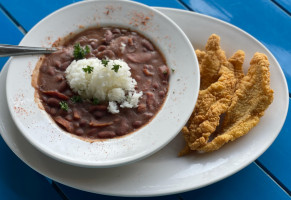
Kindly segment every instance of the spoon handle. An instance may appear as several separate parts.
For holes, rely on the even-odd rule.
[[[48,54],[57,51],[57,48],[51,48],[33,47],[22,46],[12,45],[0,44],[0,57],[16,56],[23,55],[41,54]]]

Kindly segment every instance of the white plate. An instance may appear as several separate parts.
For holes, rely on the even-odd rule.
[[[233,26],[213,18],[191,12],[172,9],[158,9],[163,12],[173,19],[188,35],[196,48],[202,48],[210,34],[215,33],[221,36],[222,47],[230,54],[238,49],[246,50],[246,62],[248,62],[255,51],[263,52],[267,55],[271,64],[270,68],[271,72],[271,86],[274,91],[274,100],[257,126],[247,135],[234,142],[228,144],[218,151],[209,154],[199,155],[193,155],[180,158],[176,155],[183,146],[183,141],[181,135],[176,137],[172,142],[160,151],[152,156],[139,162],[130,165],[108,169],[88,169],[70,166],[54,160],[41,153],[31,146],[19,132],[12,121],[7,108],[7,103],[5,99],[0,102],[0,130],[4,139],[11,149],[27,164],[40,173],[66,185],[83,190],[102,194],[122,196],[148,196],[163,195],[182,192],[199,188],[218,181],[231,175],[240,170],[248,165],[261,155],[272,143],[279,133],[284,123],[288,108],[288,94],[286,80],[278,63],[271,53],[260,43],[248,34]],[[3,70],[0,79],[0,95],[5,95],[4,91],[6,74],[9,62]],[[276,113],[276,117],[272,116],[272,113]]]
[[[63,162],[84,167],[111,167],[124,164],[142,159],[156,152],[169,143],[179,132],[186,123],[195,105],[199,90],[199,71],[198,62],[191,44],[187,37],[179,27],[169,18],[157,10],[139,3],[128,1],[117,1],[101,0],[99,1],[84,1],[72,4],[57,11],[42,20],[25,35],[20,44],[24,46],[50,46],[51,41],[55,41],[77,30],[80,25],[84,27],[101,26],[116,26],[129,28],[137,31],[152,40],[163,54],[169,68],[176,70],[170,77],[168,94],[164,104],[160,110],[150,123],[136,131],[123,137],[96,141],[92,143],[77,138],[67,133],[58,126],[44,110],[40,109],[34,98],[35,89],[31,86],[31,71],[35,66],[40,56],[24,56],[14,57],[11,61],[7,76],[6,91],[9,110],[14,121],[26,138],[37,148],[48,155]],[[178,104],[180,109],[175,109]]]

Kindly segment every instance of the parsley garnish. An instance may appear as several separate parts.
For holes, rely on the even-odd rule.
[[[71,99],[72,102],[74,103],[78,103],[82,102],[82,98],[79,96],[73,96]]]
[[[97,98],[93,98],[93,104],[97,105],[98,104],[100,103],[100,100]]]
[[[166,74],[164,75],[168,74],[168,72],[166,69],[164,72],[163,70],[163,74]]]
[[[114,64],[112,70],[113,70],[117,73],[119,69],[120,68],[123,66],[116,64]]]
[[[173,74],[175,71],[175,69],[171,68]]]
[[[94,68],[88,65],[87,67],[83,68],[82,68],[85,73],[86,71],[89,75],[93,70]]]
[[[85,54],[86,56],[89,52],[90,54],[90,49],[88,45],[86,45],[85,48]]]
[[[74,56],[76,60],[81,59],[83,59],[89,52],[90,54],[90,50],[89,46],[86,45],[85,48],[82,48],[80,44],[78,43],[74,45]]]
[[[103,59],[101,61],[105,68],[108,64],[109,60]]]
[[[68,111],[69,108],[67,103],[64,101],[62,101],[59,103],[62,110]]]

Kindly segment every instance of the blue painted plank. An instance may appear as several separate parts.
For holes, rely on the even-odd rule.
[[[1,9],[0,11],[0,26],[6,28],[2,28],[0,32],[0,44],[14,44],[14,45],[18,44],[23,36],[23,35],[19,30],[4,13]],[[7,58],[0,58],[0,72],[2,68],[7,60]]]
[[[289,91],[291,91],[291,69],[290,65],[291,61],[291,42],[290,38],[291,32],[291,17],[288,15],[271,1],[261,0],[255,0],[257,1],[249,0],[232,1],[226,0],[181,0],[195,11],[204,14],[215,17],[235,25],[249,33],[263,43],[274,55],[280,64],[286,76],[289,87]]]
[[[0,200],[37,200],[41,199],[46,200],[62,200],[58,193],[56,191],[46,179],[45,177],[39,174],[33,170],[16,157],[16,155],[10,150],[1,137],[0,138],[0,156],[1,160],[0,171]]]
[[[275,141],[267,151],[259,158],[257,162],[261,165],[263,166],[263,168],[267,169],[272,176],[276,178],[276,180],[282,184],[289,193],[291,196],[291,147],[290,143],[291,139],[291,133],[290,135],[291,125],[290,123],[291,119],[291,107],[289,106],[289,108],[287,116],[286,121],[279,135]],[[291,100],[289,100],[289,104],[291,103]]]
[[[46,178],[37,173],[30,168],[17,158],[11,151],[4,142],[0,136],[0,156],[1,160],[0,171],[0,200],[11,199],[17,199],[22,200],[51,199],[62,200],[58,194],[52,187],[46,179]],[[1,29],[0,34],[0,44],[18,44],[23,36],[23,35],[19,30],[5,14],[1,9],[0,11],[0,26],[5,28]],[[7,59],[8,58],[0,58],[0,71]]]
[[[287,12],[290,16],[291,13],[291,1],[289,0],[274,0],[274,2]]]
[[[55,1],[45,0],[41,1],[37,0],[29,0],[29,2],[21,0],[0,0],[0,3],[14,18],[27,32],[39,21],[46,16],[58,9],[65,6],[78,1],[80,0],[69,0]],[[183,5],[176,0],[161,1],[151,0],[138,0],[138,2],[146,4],[152,6],[169,7],[173,8],[186,9]]]
[[[188,200],[199,199],[220,199],[229,200],[233,199],[237,200],[256,199],[272,200],[276,199],[285,200],[291,200],[290,196],[286,193],[271,179],[256,165],[253,163],[242,170],[238,173],[219,182],[215,184],[205,187],[201,189],[181,194],[181,196],[184,200]]]
[[[75,2],[80,1],[78,0],[63,0],[59,1],[41,0],[43,1],[35,0],[24,1],[22,0],[0,0],[0,4],[6,9],[8,13],[13,16],[16,21],[27,31],[28,31],[37,23],[42,19],[51,13],[60,8]]]

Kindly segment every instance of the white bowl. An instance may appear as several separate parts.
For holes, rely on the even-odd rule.
[[[110,25],[126,27],[139,32],[153,41],[163,54],[169,67],[176,70],[170,77],[168,96],[162,108],[149,124],[137,131],[124,137],[91,143],[79,139],[65,132],[54,123],[46,112],[40,109],[34,99],[34,89],[31,85],[31,74],[40,56],[24,56],[14,57],[11,61],[7,77],[6,88],[8,106],[14,121],[27,140],[37,148],[46,154],[56,159],[69,164],[88,167],[111,167],[139,160],[156,152],[170,142],[178,133],[189,117],[194,107],[199,92],[199,69],[194,50],[188,39],[179,27],[165,15],[154,9],[141,4],[129,1],[107,1],[89,1],[72,4],[53,13],[38,23],[21,41],[20,45],[33,46],[49,46],[60,37],[66,37],[69,33],[78,31],[79,27],[106,26]],[[142,23],[144,17],[149,17],[146,24]]]

